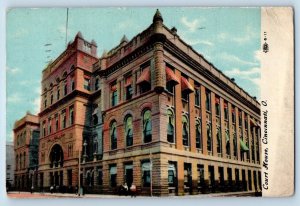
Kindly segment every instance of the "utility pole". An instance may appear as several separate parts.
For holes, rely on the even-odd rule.
[[[152,152],[150,148],[150,195],[152,198]]]
[[[80,165],[81,159],[81,152],[79,149],[78,160],[78,196],[80,196],[80,190],[81,184],[80,186],[81,173],[80,175],[81,171]]]

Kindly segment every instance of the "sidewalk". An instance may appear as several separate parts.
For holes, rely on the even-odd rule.
[[[35,192],[31,194],[30,192],[20,192],[15,191],[7,193],[9,197],[18,198],[99,198],[110,199],[114,199],[119,198],[117,199],[122,199],[126,198],[130,200],[131,196],[108,195],[106,194],[87,194],[79,196],[74,194],[66,193],[52,193],[54,194],[48,193],[43,193]],[[135,198],[199,198],[220,197],[237,197],[254,196],[254,192],[250,191],[251,192],[237,192],[219,193],[201,194],[195,195],[175,196],[158,197],[156,196],[152,197],[148,196],[138,196]]]

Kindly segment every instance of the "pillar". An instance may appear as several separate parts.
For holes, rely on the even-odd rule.
[[[176,134],[176,148],[180,150],[183,150],[182,133],[182,108],[181,91],[181,83],[180,83],[176,85],[175,86],[175,128]],[[181,75],[180,71],[176,70],[175,71],[175,75],[180,79],[181,77]]]
[[[196,152],[196,136],[195,125],[196,127],[195,118],[195,93],[193,92],[192,91],[189,95],[189,128],[190,132],[189,139],[191,152]],[[189,82],[194,88],[194,80],[190,78],[189,77]]]

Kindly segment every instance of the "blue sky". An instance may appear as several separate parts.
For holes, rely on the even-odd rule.
[[[251,95],[260,98],[260,63],[259,59],[260,41],[260,8],[159,8],[164,20],[164,24],[170,28],[176,26],[180,37],[227,75],[234,78],[238,84]],[[7,59],[6,75],[7,87],[7,129],[6,141],[12,140],[12,130],[14,121],[22,117],[28,111],[35,113],[39,112],[40,98],[40,89],[41,73],[49,60],[54,59],[65,49],[65,41],[66,9],[14,9],[7,12],[7,31],[6,35]],[[111,8],[93,9],[71,8],[69,12],[69,20],[68,41],[72,41],[77,32],[81,31],[84,38],[90,41],[94,39],[98,46],[98,56],[101,56],[104,49],[109,50],[117,45],[124,34],[130,39],[150,25],[156,8]],[[49,47],[44,44],[51,44]]]

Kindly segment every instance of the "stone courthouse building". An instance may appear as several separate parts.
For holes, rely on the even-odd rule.
[[[162,196],[237,191],[261,191],[260,140],[260,104],[245,91],[187,44],[178,36],[176,28],[169,29],[163,23],[163,18],[158,9],[150,26],[130,40],[124,36],[116,47],[97,58],[97,46],[94,41],[88,42],[79,33],[62,54],[43,71],[41,110],[39,114],[40,125],[38,182],[40,188],[49,189],[50,186],[57,186],[71,191],[76,185],[84,186],[85,193],[116,193],[120,184],[136,185],[138,194]]]

